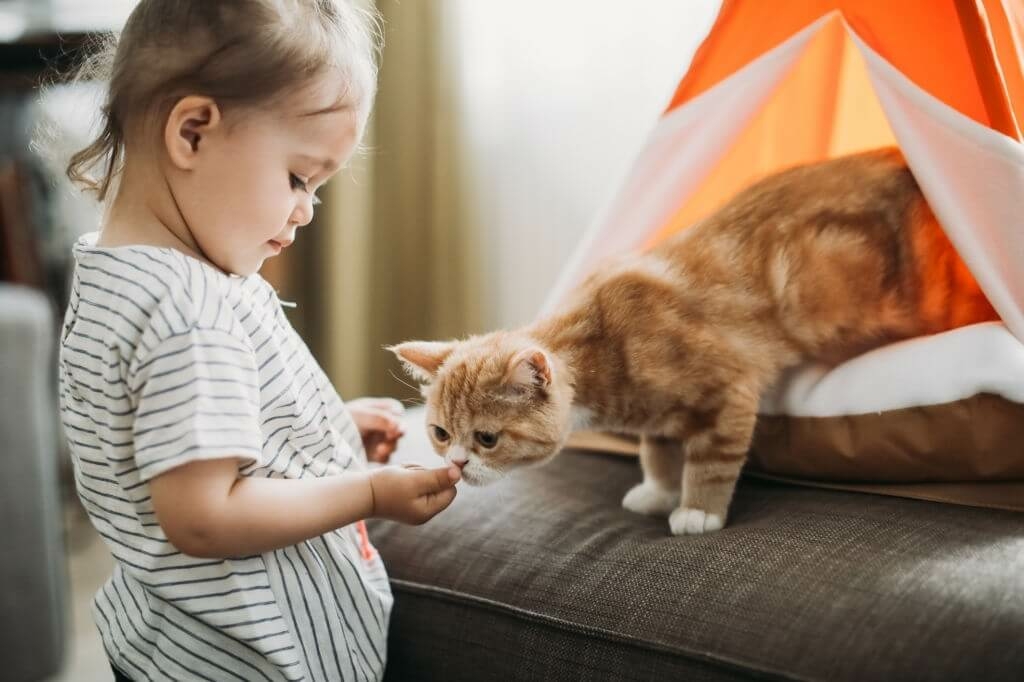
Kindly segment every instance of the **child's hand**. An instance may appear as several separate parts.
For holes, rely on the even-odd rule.
[[[404,407],[399,401],[386,398],[360,398],[345,403],[360,433],[368,459],[370,462],[386,463],[396,448],[399,440],[404,434],[399,418],[404,412]]]
[[[424,523],[449,506],[456,495],[455,483],[459,480],[461,471],[456,467],[425,469],[416,465],[407,465],[403,467],[390,466],[372,470],[369,477],[373,498],[373,516],[418,525]]]

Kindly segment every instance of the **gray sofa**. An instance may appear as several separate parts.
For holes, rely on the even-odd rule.
[[[53,311],[46,296],[34,290],[0,283],[0,519],[3,525],[0,535],[0,679],[16,682],[42,679],[58,672],[63,659],[66,636],[65,622],[67,577],[61,522],[55,399]]]
[[[388,566],[396,598],[389,640],[388,680],[460,681],[505,680],[720,680],[773,679],[818,680],[1024,680],[1024,515],[887,497],[805,488],[745,479],[738,488],[728,528],[716,534],[671,538],[665,521],[631,514],[620,508],[621,496],[641,478],[635,458],[566,451],[544,467],[521,471],[490,488],[461,487],[454,505],[421,528],[380,521],[371,523],[371,536]],[[397,460],[437,464],[423,436],[422,415],[414,414]]]

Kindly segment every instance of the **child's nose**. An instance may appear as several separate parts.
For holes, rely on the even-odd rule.
[[[313,210],[312,199],[302,202],[297,205],[291,217],[291,223],[300,227],[308,225],[313,220]]]

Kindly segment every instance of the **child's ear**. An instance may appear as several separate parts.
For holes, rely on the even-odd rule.
[[[222,118],[218,105],[211,98],[194,95],[190,95],[179,100],[172,109],[168,117],[164,132],[164,142],[171,161],[178,169],[189,170],[193,168],[199,151],[208,135],[220,126]]]
[[[441,342],[411,341],[385,348],[395,354],[402,363],[407,373],[414,378],[422,382],[431,382],[435,377],[440,367],[456,347],[457,341]]]

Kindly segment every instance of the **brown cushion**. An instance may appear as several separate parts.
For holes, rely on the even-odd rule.
[[[453,506],[421,528],[373,521],[370,534],[388,566],[396,596],[389,643],[389,680],[516,680],[743,679],[756,675],[814,680],[931,679],[1017,679],[1024,668],[1024,647],[1016,645],[1024,628],[1024,522],[1018,514],[745,480],[739,486],[727,529],[705,536],[671,537],[665,520],[639,516],[620,509],[621,497],[641,476],[635,459],[567,451],[544,467],[522,471],[485,489],[462,486]],[[437,463],[415,425],[398,459]]]
[[[791,369],[763,398],[750,458],[750,468],[775,475],[838,482],[903,483],[1024,482],[1024,358],[1024,345],[1003,324],[991,322],[973,325],[880,347],[833,367],[805,366]]]
[[[758,420],[749,464],[757,470],[787,476],[831,481],[944,482],[1024,480],[1024,451],[1020,445],[1024,434],[1024,405],[990,394],[979,395],[948,403],[891,410],[875,413],[826,417],[761,416]]]
[[[850,417],[815,418],[778,416],[760,417],[745,472],[751,476],[806,486],[878,494],[970,506],[1024,512],[1024,472],[1016,474],[1024,457],[1017,440],[1008,434],[1024,425],[1024,407],[994,396],[981,395],[978,402],[993,401],[975,411],[968,407],[960,420],[942,424],[948,431],[946,440],[935,438],[926,457],[911,457],[897,448],[906,434],[907,417],[888,413]],[[569,445],[583,451],[636,456],[640,442],[634,437],[599,432],[583,431],[572,434]],[[928,416],[947,405],[909,408],[905,412],[918,412],[925,425],[934,421]],[[1001,455],[992,443],[998,438],[1009,455]],[[987,443],[965,457],[971,443]],[[881,471],[888,471],[891,477],[880,476]],[[904,477],[892,474],[902,469]],[[939,467],[942,463],[949,465],[945,471]],[[975,403],[974,397],[961,402]],[[847,434],[839,437],[832,430]],[[1020,421],[1010,422],[1015,414]],[[879,449],[866,446],[873,442]],[[891,415],[896,422],[886,422]],[[988,476],[973,475],[980,471]]]

